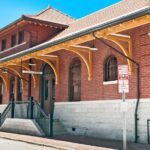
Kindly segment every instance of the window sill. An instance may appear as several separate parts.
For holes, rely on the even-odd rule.
[[[112,81],[105,81],[104,80],[103,85],[105,85],[117,84],[119,82],[116,80]]]

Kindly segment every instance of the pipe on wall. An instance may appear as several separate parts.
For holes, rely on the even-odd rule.
[[[138,135],[138,119],[139,121],[138,115],[138,111],[140,99],[140,67],[139,63],[134,60],[131,58],[127,56],[121,52],[117,49],[107,43],[103,40],[97,37],[96,36],[94,32],[93,31],[93,35],[95,39],[101,42],[105,45],[109,47],[120,55],[127,59],[136,65],[137,66],[136,70],[137,68],[137,98],[135,110],[135,115],[134,113],[135,117],[135,143],[139,142],[138,141],[139,136]]]

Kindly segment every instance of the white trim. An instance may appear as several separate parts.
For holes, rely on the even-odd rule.
[[[105,81],[104,80],[103,85],[107,85],[116,84],[118,83],[118,80],[113,80],[115,81]]]
[[[15,48],[23,45],[27,43],[28,42],[23,42],[23,43],[16,45],[7,49],[4,49],[4,50],[0,52],[0,54],[2,54],[11,50]]]
[[[110,34],[115,36],[128,38],[130,39],[131,37],[132,36],[121,34],[112,33],[114,34]]]

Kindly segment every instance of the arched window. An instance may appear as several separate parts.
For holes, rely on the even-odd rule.
[[[114,56],[109,56],[106,60],[104,66],[104,80],[107,81],[112,81],[117,80],[117,58]]]
[[[70,71],[69,71],[70,73],[69,80],[70,78],[69,82],[70,80],[69,85],[70,85],[69,88],[70,93],[69,91],[69,97],[70,101],[79,101],[81,98],[81,61],[79,59],[75,58],[70,65]]]

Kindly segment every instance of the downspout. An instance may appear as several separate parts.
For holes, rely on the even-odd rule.
[[[137,98],[135,110],[135,115],[134,113],[135,117],[135,143],[139,142],[138,141],[139,136],[138,135],[138,119],[139,121],[138,115],[138,111],[140,99],[140,67],[139,63],[134,60],[131,58],[127,56],[121,52],[117,49],[107,43],[103,40],[97,37],[96,36],[94,32],[93,33],[94,38],[98,40],[98,41],[103,43],[105,45],[109,47],[120,55],[127,59],[133,63],[137,66]]]
[[[31,74],[29,74],[28,85],[28,100],[31,96],[31,95],[32,91],[31,93],[32,87],[32,79]],[[28,33],[30,37],[29,42],[29,47],[32,47],[32,32],[27,30],[23,30]],[[29,63],[32,63],[32,59],[29,59]],[[29,67],[30,71],[32,68],[30,65]]]

